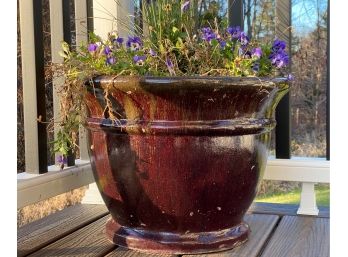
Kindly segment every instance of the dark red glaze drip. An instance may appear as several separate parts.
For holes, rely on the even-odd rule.
[[[88,105],[90,113],[88,124],[90,131],[90,144],[93,145],[90,155],[96,181],[103,198],[113,218],[107,225],[107,237],[117,244],[138,250],[165,253],[199,253],[223,250],[234,247],[247,239],[248,227],[242,223],[243,217],[256,195],[258,185],[266,164],[271,129],[274,125],[273,114],[275,106],[287,89],[287,85],[282,81],[272,82],[244,79],[161,78],[119,78],[115,80],[110,77],[95,80],[95,88],[108,87],[114,110],[119,114],[120,120],[113,123],[104,119],[102,111],[105,107],[100,97],[101,91],[90,94]]]

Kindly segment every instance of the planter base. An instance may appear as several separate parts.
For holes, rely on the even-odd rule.
[[[248,240],[249,228],[248,224],[243,222],[237,226],[219,231],[196,233],[191,233],[189,232],[182,234],[181,233],[155,232],[125,227],[120,225],[112,219],[107,222],[106,229],[106,233],[109,240],[117,245],[142,252],[168,254],[193,254],[215,252],[227,250],[240,245]]]

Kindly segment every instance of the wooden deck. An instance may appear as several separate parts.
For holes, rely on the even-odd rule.
[[[297,205],[264,204],[258,203],[251,207],[245,219],[249,224],[252,230],[248,242],[232,250],[213,254],[193,255],[197,257],[210,257],[225,256],[234,257],[238,256],[253,257],[259,256],[264,257],[290,257],[294,256],[313,257],[324,257],[329,256],[329,208],[321,208],[318,217],[296,215]],[[110,216],[104,205],[76,205],[42,219],[19,228],[17,232],[17,248],[18,256],[50,256],[105,256],[109,257],[118,256],[160,256],[152,254],[145,254],[115,246],[109,242],[104,234],[104,227],[107,220]]]

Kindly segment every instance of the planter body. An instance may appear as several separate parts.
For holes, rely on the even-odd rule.
[[[102,196],[113,218],[107,224],[106,232],[109,239],[116,244],[141,251],[164,253],[202,253],[229,249],[247,240],[249,229],[242,219],[257,193],[257,188],[265,168],[270,140],[270,132],[275,124],[273,113],[278,102],[289,88],[283,80],[263,81],[253,78],[154,78],[148,77],[136,78],[127,78],[97,77],[89,88],[88,101],[89,117],[87,121],[89,130],[90,156],[95,178]],[[111,121],[105,111],[107,102],[112,109],[117,121]],[[108,93],[108,102],[104,97],[105,88]]]

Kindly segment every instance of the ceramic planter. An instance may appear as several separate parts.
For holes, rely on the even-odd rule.
[[[178,77],[161,78],[147,77],[124,77],[114,78],[110,76],[95,78],[93,85],[89,85],[88,103],[89,117],[87,121],[89,130],[90,156],[95,178],[101,194],[112,216],[106,227],[107,237],[116,244],[141,251],[163,253],[198,253],[211,252],[229,249],[246,241],[248,237],[249,227],[242,219],[254,198],[265,168],[270,140],[270,131],[276,125],[273,116],[275,108],[281,97],[289,90],[285,80],[260,80],[256,78]],[[110,121],[107,113],[107,103],[111,106],[118,120]],[[107,91],[108,101],[103,97]]]

